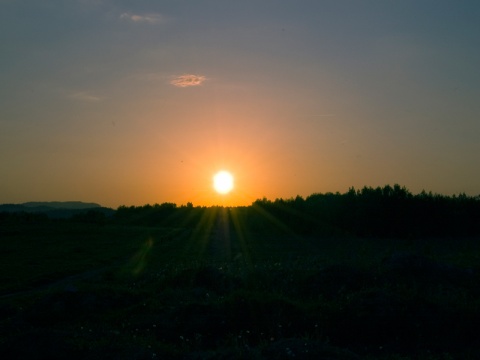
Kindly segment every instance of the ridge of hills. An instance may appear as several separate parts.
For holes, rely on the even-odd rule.
[[[38,207],[46,207],[64,209],[87,209],[101,207],[101,205],[94,203],[89,203],[78,201],[62,201],[64,202],[56,201],[49,202],[29,202],[18,204],[29,208]]]
[[[58,201],[52,201],[50,202],[28,202],[17,204],[0,204],[0,211],[16,211],[39,212],[57,209],[68,210],[81,210],[97,208],[101,208],[102,206],[96,203],[89,203],[78,201],[66,201],[62,202]]]
[[[62,202],[58,201],[52,201],[50,202],[27,202],[19,204],[0,204],[0,213],[27,213],[44,214],[51,218],[68,218],[74,215],[81,214],[90,211],[90,210],[99,211],[107,215],[111,215],[114,211],[113,209],[107,208],[95,203],[90,203],[78,201],[66,201]]]

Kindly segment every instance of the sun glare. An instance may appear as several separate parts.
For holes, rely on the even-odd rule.
[[[230,192],[233,188],[234,184],[234,180],[232,175],[229,172],[225,171],[220,171],[214,175],[213,180],[213,186],[216,191],[221,194],[226,194]]]

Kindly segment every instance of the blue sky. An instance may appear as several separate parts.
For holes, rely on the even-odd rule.
[[[463,192],[480,195],[480,70],[480,4],[476,1],[121,1],[84,0],[58,1],[6,1],[0,1],[0,166],[0,203],[51,200],[96,201],[108,206],[166,202],[205,204],[247,204],[259,197],[277,198],[331,191],[346,191],[348,187],[377,186],[398,183],[417,193],[423,189],[448,194]],[[235,174],[236,189],[227,200],[211,193],[211,176],[222,167]]]

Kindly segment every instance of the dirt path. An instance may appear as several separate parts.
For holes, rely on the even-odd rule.
[[[126,261],[121,261],[123,262],[118,262],[113,265],[106,266],[96,269],[83,272],[65,277],[45,284],[39,285],[27,290],[23,290],[0,295],[0,299],[4,299],[13,297],[18,296],[26,295],[30,295],[41,291],[50,290],[63,287],[67,291],[77,291],[73,283],[79,281],[88,279],[96,277],[109,270],[117,269],[123,265]]]
[[[0,300],[17,296],[28,295],[43,291],[57,289],[63,287],[65,291],[75,291],[76,289],[74,283],[76,282],[94,278],[108,271],[118,270],[126,266],[131,262],[132,256],[130,255],[123,259],[117,260],[111,264],[94,269],[85,271],[67,276],[56,280],[53,280],[47,283],[37,285],[29,289],[11,292],[0,295]],[[190,231],[185,230],[177,234],[177,238],[166,235],[163,239],[163,241],[169,241],[176,240],[190,236]]]

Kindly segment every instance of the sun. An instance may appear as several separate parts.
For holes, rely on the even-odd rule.
[[[213,178],[213,186],[215,190],[216,191],[221,194],[226,194],[230,192],[233,188],[234,186],[234,179],[231,173],[223,170],[216,173]]]

